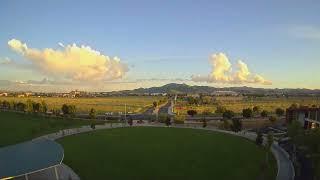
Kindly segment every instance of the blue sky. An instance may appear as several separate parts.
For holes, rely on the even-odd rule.
[[[29,68],[20,64],[34,64],[28,58],[12,50],[8,45],[8,41],[15,39],[27,44],[31,48],[35,48],[41,50],[45,48],[61,49],[57,43],[84,45],[88,46],[104,55],[120,57],[122,63],[126,64],[129,70],[120,78],[112,80],[117,82],[136,81],[142,79],[151,79],[145,84],[140,82],[139,86],[150,86],[154,84],[174,82],[178,79],[183,79],[186,83],[216,86],[235,86],[244,85],[271,88],[275,87],[284,88],[320,88],[320,74],[318,70],[320,63],[320,22],[320,1],[277,0],[263,1],[182,1],[39,1],[23,1],[5,0],[0,2],[0,59],[8,58],[21,65],[16,66],[0,64],[0,79],[14,81],[40,80],[44,78],[57,79],[36,68]],[[211,54],[224,53],[228,58],[231,64],[235,65],[239,59],[246,63],[252,74],[258,74],[271,81],[272,85],[228,83],[212,82],[194,82],[190,79],[192,75],[199,74],[207,76],[213,69],[208,60]]]

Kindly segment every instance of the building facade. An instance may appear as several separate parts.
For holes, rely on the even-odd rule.
[[[320,108],[316,107],[312,107],[302,106],[297,108],[295,107],[291,107],[286,110],[286,119],[287,123],[289,123],[295,120],[299,122],[305,129],[311,129],[320,127]]]

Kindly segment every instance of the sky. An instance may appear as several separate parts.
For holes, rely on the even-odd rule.
[[[231,1],[199,0],[201,1],[183,0],[161,1],[152,0],[122,1],[68,1],[58,0],[54,1],[28,0],[24,1],[4,0],[0,2],[0,90],[67,91],[74,89],[93,91],[110,91],[163,85],[167,83],[184,83],[192,85],[205,85],[218,87],[235,86],[244,86],[270,88],[301,88],[320,89],[320,21],[320,1],[280,0],[259,1],[255,0]]]

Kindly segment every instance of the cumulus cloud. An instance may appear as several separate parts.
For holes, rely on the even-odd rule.
[[[59,42],[58,45],[63,48],[65,47],[63,43]]]
[[[208,76],[198,75],[194,75],[191,77],[192,81],[198,82],[219,83],[237,84],[250,83],[260,84],[267,85],[271,85],[272,83],[271,81],[267,80],[260,75],[251,73],[247,65],[243,61],[239,60],[236,65],[236,69],[235,72],[232,68],[232,65],[229,60],[227,56],[223,53],[218,53],[212,55],[209,60],[212,67],[212,71],[211,72]]]
[[[109,58],[111,57],[104,55],[88,46],[79,46],[75,44],[69,45],[64,45],[61,43],[63,50],[57,50],[49,48],[41,50],[33,48],[29,48],[26,44],[16,39],[13,39],[8,42],[9,47],[14,51],[20,54],[27,59],[32,62],[33,66],[35,67],[43,73],[49,76],[52,75],[52,76],[77,81],[106,81],[110,80],[119,79],[123,77],[128,71],[128,66],[120,61],[118,57]]]

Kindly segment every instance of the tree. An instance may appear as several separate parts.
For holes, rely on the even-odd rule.
[[[292,104],[291,104],[290,108],[296,109],[300,106],[299,105],[298,103],[294,103]]]
[[[153,107],[155,108],[159,105],[158,104],[155,100],[153,103]]]
[[[75,105],[69,105],[68,107],[69,111],[69,115],[73,117],[74,117],[76,112],[76,108]]]
[[[274,116],[271,116],[270,115],[269,120],[273,125],[276,121],[278,119]]]
[[[274,136],[272,131],[269,131],[267,136],[266,151],[267,151],[266,154],[266,163],[268,166],[269,162],[268,164],[269,160],[269,153],[271,148],[274,141]]]
[[[253,112],[258,114],[259,113],[261,108],[258,106],[254,106],[253,108]]]
[[[195,110],[188,110],[187,113],[189,115],[193,117],[193,116],[197,114],[197,111]]]
[[[224,121],[223,119],[223,129],[228,130],[230,129],[230,125],[229,121],[225,119]]]
[[[61,110],[62,112],[65,116],[69,114],[69,108],[67,104],[63,104]]]
[[[93,129],[95,129],[95,123],[91,123],[90,127]]]
[[[261,112],[261,117],[268,117],[268,111],[264,110]]]
[[[26,104],[25,104],[21,102],[20,102],[18,103],[17,104],[17,110],[20,111],[25,112],[26,110]]]
[[[33,112],[37,113],[41,111],[42,109],[41,104],[39,103],[33,102],[32,104],[33,108]]]
[[[201,96],[202,103],[205,104],[210,104],[212,100],[212,97],[208,96]]]
[[[237,132],[241,131],[242,127],[242,122],[238,119],[233,119],[232,122],[232,126],[231,127],[232,131]]]
[[[28,113],[33,112],[33,103],[29,98],[26,102],[26,110]]]
[[[232,119],[235,115],[235,113],[234,112],[230,110],[226,110],[225,113],[224,111],[222,117],[223,115],[223,119]]]
[[[171,125],[171,121],[170,117],[167,117],[165,122],[167,126],[170,126]]]
[[[203,122],[202,126],[203,128],[207,127],[207,121],[204,117],[202,121]]]
[[[64,115],[65,116],[69,116],[74,117],[76,112],[76,108],[75,105],[73,105],[63,104],[61,109]]]
[[[131,116],[128,116],[128,123],[131,127],[133,124],[133,120]]]
[[[243,117],[248,118],[254,117],[253,116],[253,112],[251,108],[245,108],[247,109],[243,109],[242,113]]]
[[[226,110],[226,108],[224,106],[218,105],[216,109],[215,113],[219,114],[223,114]]]
[[[48,111],[48,107],[45,101],[43,99],[41,102],[41,107],[42,107],[41,111],[42,113],[46,113]]]
[[[285,112],[282,108],[277,108],[275,112],[276,112],[277,116],[279,116],[279,117],[284,115],[284,111]]]
[[[6,109],[10,109],[10,103],[8,101],[4,100],[2,103],[3,108]]]
[[[89,114],[90,119],[96,119],[96,110],[93,108],[91,108]]]
[[[17,110],[20,111],[25,112],[27,108],[27,105],[21,102],[20,101],[17,105]]]
[[[259,132],[258,130],[256,140],[256,144],[259,146],[261,146],[263,142],[263,134],[260,130]]]
[[[196,98],[190,96],[186,98],[188,99],[187,100],[188,104],[192,105],[196,105],[199,104],[199,100]]]

